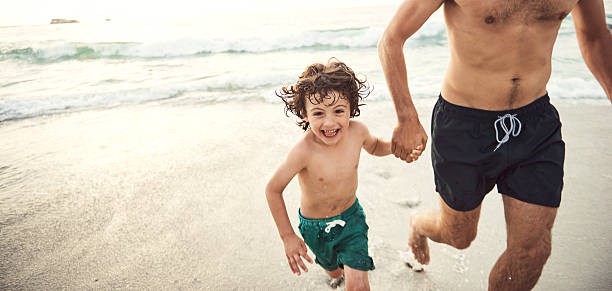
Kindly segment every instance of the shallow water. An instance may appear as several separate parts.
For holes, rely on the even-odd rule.
[[[57,25],[29,25],[0,27],[0,74],[4,77],[0,82],[0,121],[97,108],[103,108],[163,100],[184,104],[207,104],[231,101],[255,101],[278,102],[273,90],[294,82],[298,75],[312,62],[325,62],[333,56],[345,62],[361,77],[366,77],[374,88],[369,100],[390,100],[377,55],[377,43],[396,6],[385,6],[331,9],[296,15],[272,14],[238,14],[166,19],[117,20]],[[405,50],[413,98],[431,98],[437,96],[448,59],[447,39],[442,14],[439,10],[406,42]],[[563,21],[553,53],[553,72],[548,88],[552,99],[576,100],[580,102],[606,101],[604,92],[585,66],[576,43],[572,19],[568,17]],[[607,13],[609,22],[612,14]]]

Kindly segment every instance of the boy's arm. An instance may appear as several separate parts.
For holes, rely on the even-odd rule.
[[[303,240],[296,235],[293,229],[287,213],[286,206],[282,194],[285,188],[295,175],[304,168],[304,156],[305,152],[299,144],[292,149],[287,158],[275,173],[268,183],[265,192],[268,205],[275,222],[284,245],[285,251],[289,266],[293,273],[300,275],[300,267],[307,272],[308,270],[300,257],[304,257],[308,262],[313,263],[312,259],[308,256],[306,246]]]
[[[364,141],[362,147],[369,153],[376,156],[384,156],[388,155],[392,153],[391,148],[391,142],[382,139],[371,135],[367,127],[363,124],[357,121],[353,121],[358,128],[364,138]]]

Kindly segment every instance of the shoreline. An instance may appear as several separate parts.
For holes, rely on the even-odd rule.
[[[255,104],[262,103],[270,105],[277,105],[283,103],[266,101],[265,98],[258,100],[246,100],[242,101],[232,100],[217,102],[204,101],[191,104],[182,104],[178,101],[172,98],[165,98],[165,99],[145,101],[144,102],[115,105],[106,107],[92,108],[80,108],[69,111],[50,112],[42,114],[5,119],[0,121],[0,128],[7,125],[23,121],[30,120],[36,121],[37,119],[56,118],[73,114],[77,114],[85,112],[107,111],[122,108],[137,108],[145,106],[161,106],[188,107],[193,106],[200,107],[234,103],[239,104]],[[578,106],[582,105],[593,106],[610,106],[610,102],[608,99],[596,98],[588,98],[578,99],[574,98],[562,99],[551,99],[551,103],[556,106]],[[415,106],[425,108],[434,104],[437,97],[417,98],[413,99]],[[391,103],[391,100],[372,100],[367,99],[363,102],[367,105],[371,103]]]

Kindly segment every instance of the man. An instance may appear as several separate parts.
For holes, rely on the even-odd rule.
[[[424,265],[430,261],[427,238],[462,249],[468,247],[476,235],[482,199],[496,185],[503,198],[507,230],[507,247],[489,274],[489,290],[526,290],[534,287],[551,252],[551,231],[560,201],[563,181],[564,143],[561,138],[559,115],[549,101],[546,88],[551,72],[551,57],[554,43],[562,20],[571,12],[583,58],[609,98],[612,86],[612,37],[605,22],[604,6],[602,0],[454,0],[405,0],[389,23],[379,43],[379,55],[398,118],[392,139],[394,155],[407,162],[415,161],[424,150],[428,138],[419,120],[409,92],[403,50],[404,43],[443,4],[450,48],[450,60],[432,119],[432,162],[434,169],[436,189],[440,196],[440,209],[412,216],[408,243],[417,260]]]

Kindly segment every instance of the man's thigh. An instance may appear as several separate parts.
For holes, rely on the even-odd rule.
[[[481,205],[479,205],[474,209],[467,211],[459,211],[455,210],[446,204],[444,200],[440,197],[440,221],[441,231],[446,234],[452,240],[461,240],[468,244],[476,237],[479,218],[481,210]]]
[[[515,247],[518,248],[529,249],[544,245],[549,247],[551,240],[551,232],[557,212],[557,208],[538,205],[524,202],[509,196],[503,195],[503,199],[507,231],[507,243],[509,248]]]

